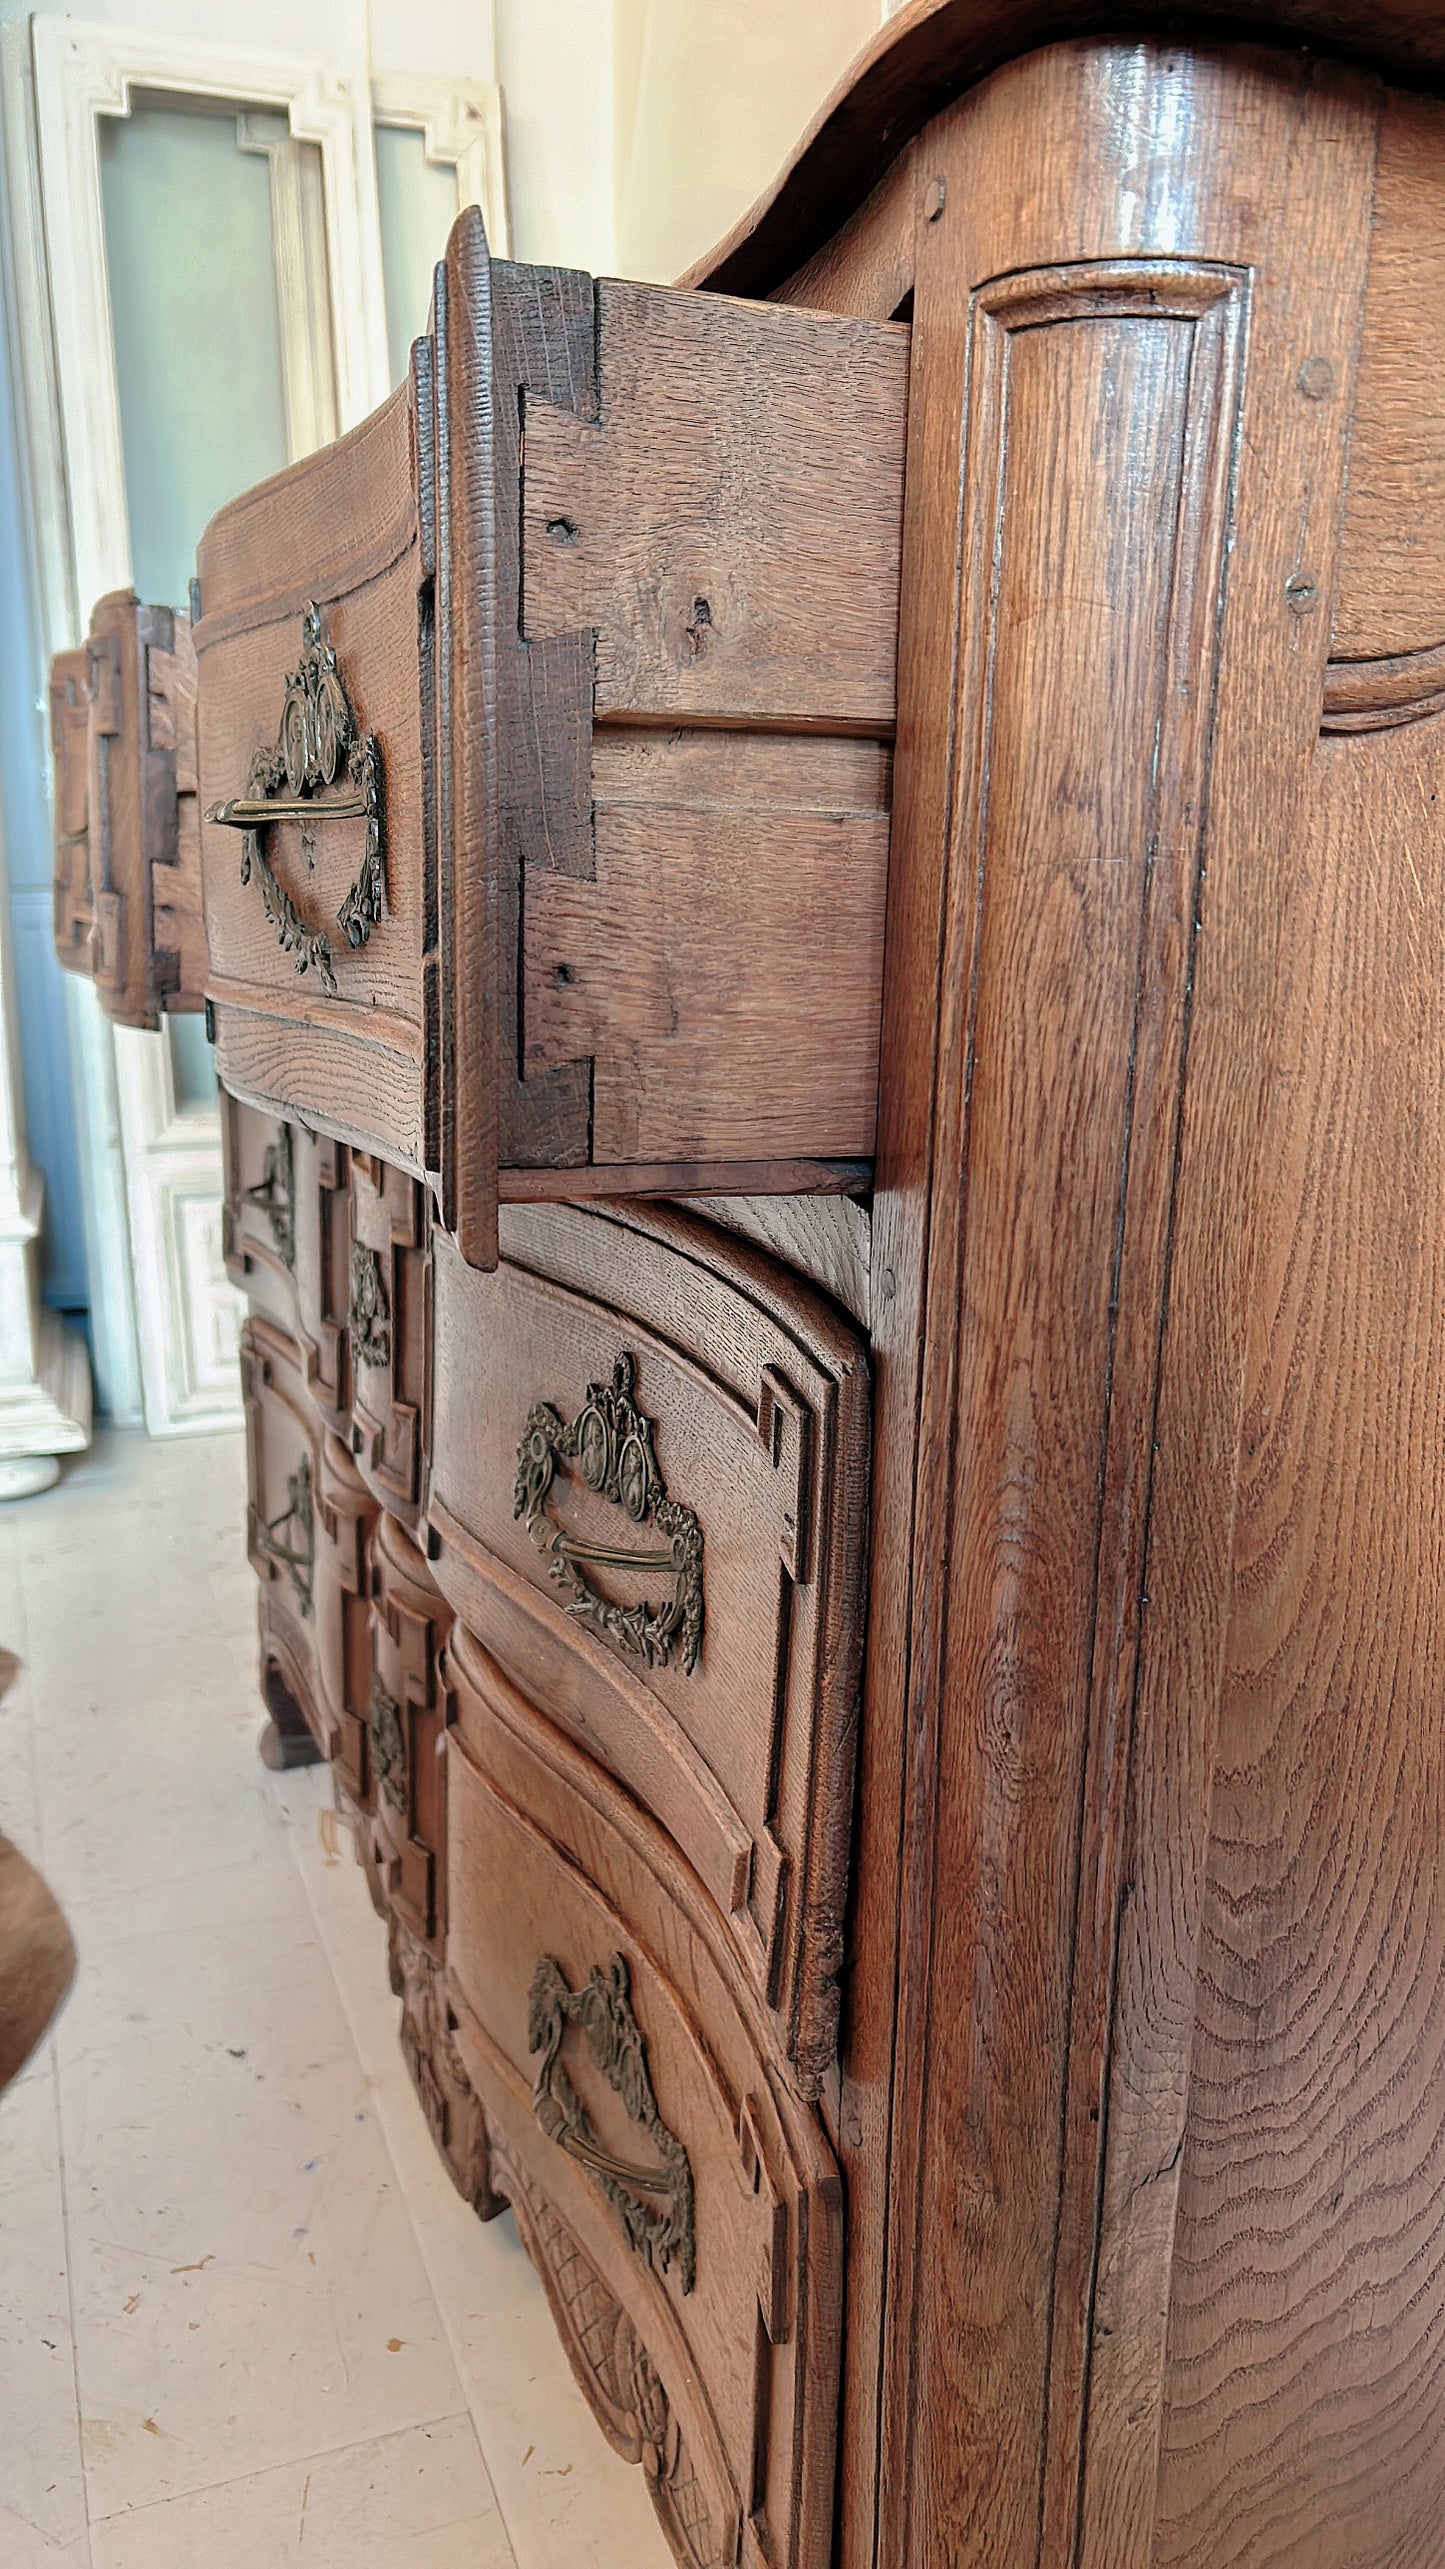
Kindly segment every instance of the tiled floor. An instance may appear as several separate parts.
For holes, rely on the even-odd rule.
[[[50,1493],[0,1510],[0,1640],[25,1666],[0,1706],[0,1824],[40,1860],[72,1919],[81,1969],[54,2039],[0,2103],[0,2569],[610,2569],[664,2569],[668,2556],[638,2473],[612,2456],[581,2401],[510,2219],[481,2226],[452,2191],[399,2060],[381,1929],[334,1813],[325,1769],[271,1778],[258,1763],[253,1584],[243,1555],[244,1465],[239,1438],[170,1441],[110,1435]]]

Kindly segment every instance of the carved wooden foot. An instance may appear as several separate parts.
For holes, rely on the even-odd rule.
[[[323,1755],[296,1701],[273,1664],[266,1669],[263,1679],[263,1694],[270,1716],[259,1737],[258,1748],[263,1764],[272,1771],[285,1771],[321,1762]]]

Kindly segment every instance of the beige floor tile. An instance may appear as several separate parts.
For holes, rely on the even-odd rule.
[[[540,2284],[509,2217],[480,2224],[450,2183],[410,2084],[396,2039],[398,2005],[386,1988],[384,1928],[371,1907],[363,1876],[330,1812],[330,1778],[321,1768],[276,1778],[278,1795],[295,1822],[297,1852],[414,2226],[521,2569],[667,2569],[671,2559],[639,2469],[620,2460],[604,2440],[572,2376]]]
[[[257,2470],[450,2413],[463,2405],[457,2375],[387,2150],[308,1909],[303,1919],[104,1937],[58,2035],[82,2436],[92,2515],[115,2512],[234,2476],[239,2455]]]
[[[96,2524],[92,2536],[94,2569],[513,2569],[513,2558],[468,2417],[460,2416],[286,2466]]]
[[[87,2561],[85,2503],[70,2317],[54,2062],[47,2046],[0,2101],[0,2560],[6,2569],[32,2569],[32,2564]]]
[[[32,2075],[0,2107],[0,2166],[12,2106],[42,2210],[26,2216],[37,2243],[21,2338],[54,2302],[56,2350],[79,2374],[92,2535],[79,2508],[76,2395],[34,2397],[68,2479],[34,2433],[32,2481],[6,2474],[6,2343],[0,2322],[0,2569],[328,2569],[453,2569],[666,2569],[669,2557],[639,2474],[610,2453],[574,2385],[544,2298],[509,2219],[482,2226],[456,2198],[400,2062],[382,1932],[320,1769],[273,1779],[258,1764],[254,1586],[243,1554],[244,1454],[240,1438],[158,1444],[110,1435],[51,1493],[4,1520],[22,1531],[0,1562],[0,1620],[26,1626],[27,1688],[2,1745],[35,1748],[35,1847],[72,1914],[82,1961],[76,1990],[57,2036],[60,2151]],[[55,2217],[63,2182],[77,2350],[55,2284]]]

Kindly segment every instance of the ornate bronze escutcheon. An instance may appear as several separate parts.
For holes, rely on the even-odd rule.
[[[694,1511],[668,1497],[653,1451],[654,1427],[634,1403],[635,1360],[627,1352],[617,1358],[610,1385],[589,1383],[585,1405],[569,1427],[550,1404],[536,1403],[529,1413],[518,1455],[513,1512],[551,1563],[551,1577],[568,1593],[567,1613],[588,1622],[620,1648],[654,1666],[669,1665],[675,1641],[683,1669],[690,1674],[697,1666],[703,1634],[703,1534]],[[667,1547],[644,1549],[587,1542],[567,1535],[546,1507],[558,1461],[575,1459],[587,1487],[621,1506],[632,1523],[654,1525]],[[602,1595],[585,1575],[589,1567],[669,1572],[675,1583],[667,1605],[620,1606]]]
[[[676,2260],[682,2293],[691,2293],[695,2282],[696,2250],[692,2169],[684,2146],[661,2120],[647,2066],[644,2042],[630,2003],[628,1961],[618,1953],[606,1967],[594,1966],[582,1990],[570,1990],[559,1964],[550,1955],[539,1959],[529,1993],[528,2038],[530,2051],[542,2054],[534,2082],[534,2110],[543,2131],[596,2178],[621,2215],[629,2242],[656,2268],[666,2273]],[[601,2146],[560,2056],[565,2034],[573,2024],[585,2032],[597,2067],[658,2153],[658,2164],[640,2164],[620,2159]]]
[[[315,967],[325,989],[336,992],[330,940],[326,930],[308,925],[276,875],[262,844],[262,832],[277,820],[298,820],[307,838],[318,822],[363,817],[368,825],[362,865],[335,917],[352,948],[365,944],[385,907],[381,753],[375,735],[360,729],[314,602],[305,609],[301,659],[287,678],[276,745],[256,749],[243,795],[209,807],[206,820],[245,831],[240,871],[243,884],[257,877],[265,912],[284,951],[295,952],[298,973]],[[350,791],[318,800],[344,771]]]
[[[252,1511],[252,1541],[255,1549],[287,1573],[304,1617],[310,1617],[313,1608],[312,1581],[315,1559],[315,1538],[312,1469],[309,1456],[303,1456],[297,1472],[287,1477],[288,1507],[273,1520],[259,1520]]]
[[[362,1242],[352,1243],[348,1328],[356,1361],[377,1369],[389,1364],[391,1353],[390,1309],[379,1254]]]
[[[295,1253],[294,1219],[295,1211],[293,1147],[290,1125],[282,1123],[278,1140],[265,1149],[262,1180],[243,1191],[243,1201],[254,1205],[265,1215],[276,1250],[287,1270],[294,1271]]]
[[[404,1811],[406,1804],[405,1762],[406,1749],[398,1702],[386,1691],[377,1673],[372,1674],[368,1716],[374,1776],[381,1791],[394,1808]]]

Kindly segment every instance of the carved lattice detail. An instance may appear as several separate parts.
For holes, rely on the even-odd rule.
[[[610,2442],[625,2458],[641,2462],[663,2528],[682,2569],[732,2569],[737,2557],[737,2519],[720,2523],[700,2478],[654,2360],[635,2327],[547,2197],[500,2152],[494,2152],[496,2183],[512,2202],[524,2243],[543,2279],[576,2376]]]

